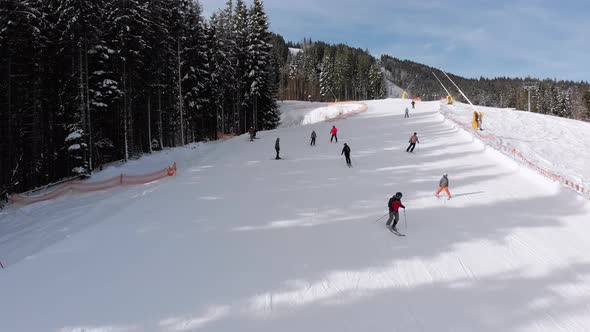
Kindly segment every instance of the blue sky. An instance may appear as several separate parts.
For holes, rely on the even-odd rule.
[[[368,50],[375,56],[385,54],[434,66],[465,77],[496,76],[549,78],[590,81],[590,0],[471,0],[355,0],[265,0],[264,5],[273,31],[282,35],[286,40],[299,41],[305,37],[333,43],[341,42]],[[209,15],[225,5],[226,0],[201,0],[205,16]]]

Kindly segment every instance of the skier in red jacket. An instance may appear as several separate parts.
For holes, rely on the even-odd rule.
[[[393,220],[393,226],[392,224],[391,229],[397,232],[396,226],[399,220],[399,209],[400,207],[405,209],[405,206],[401,203],[401,199],[403,195],[401,192],[397,192],[394,196],[390,198],[388,203],[389,211],[389,218],[387,221],[386,226],[389,228]]]
[[[335,137],[336,143],[338,142],[337,133],[338,129],[334,126],[333,126],[330,132],[331,136],[330,142],[332,142]]]

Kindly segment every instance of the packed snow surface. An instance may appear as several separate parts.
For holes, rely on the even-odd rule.
[[[590,123],[529,112],[483,107],[476,107],[477,111],[484,114],[482,127],[484,135],[504,146],[514,148],[529,160],[543,169],[563,177],[590,190]],[[474,110],[471,106],[466,104],[456,103],[455,105],[442,107],[443,114],[446,116],[462,123],[470,123]]]
[[[278,104],[281,112],[281,123],[280,127],[287,127],[312,124],[329,120],[340,119],[354,115],[365,110],[362,103],[354,102],[324,103],[293,101],[285,101]]]
[[[439,103],[418,103],[407,120],[402,116],[408,100],[367,101],[368,111],[345,120],[259,132],[260,139],[251,142],[243,135],[227,141],[164,151],[147,158],[145,172],[178,162],[178,175],[154,183],[91,194],[64,197],[18,209],[10,207],[0,212],[0,259],[6,268],[0,271],[0,319],[3,331],[118,331],[493,331],[589,331],[590,327],[590,245],[590,203],[585,198],[541,176],[481,143],[438,113]],[[398,237],[385,230],[383,217],[389,196],[401,190],[406,208],[398,227],[407,237]],[[434,197],[440,175],[448,171],[452,200]],[[113,168],[104,172],[143,173],[141,161]],[[417,132],[421,142],[414,154],[404,152],[411,133]],[[354,168],[347,168],[341,152],[343,142],[350,144]],[[334,123],[339,129],[339,143],[329,143],[328,130]],[[274,141],[280,138],[282,160],[274,160]],[[317,146],[310,148],[308,139],[312,129],[318,133]],[[493,128],[494,116],[488,116],[483,127]]]
[[[295,56],[300,52],[303,50],[299,48],[295,48],[289,47],[288,50],[289,48],[289,53],[291,56]]]
[[[284,101],[278,102],[280,113],[281,111],[281,127],[287,127],[298,126],[302,124],[305,118],[308,118],[310,113],[317,113],[318,109],[322,109],[329,105],[328,103],[309,102],[293,101]],[[323,121],[326,119],[324,117],[319,121]]]
[[[348,103],[344,102],[344,103],[333,104],[325,107],[318,108],[306,114],[303,119],[301,124],[304,125],[312,124],[322,122],[351,114],[355,114],[359,109],[362,109],[362,104],[360,108],[358,103]]]

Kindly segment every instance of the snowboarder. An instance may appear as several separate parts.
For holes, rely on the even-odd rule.
[[[409,118],[409,110],[406,106],[405,111],[405,116],[403,117],[408,118]]]
[[[255,136],[255,131],[254,127],[250,127],[248,131],[250,136],[250,141],[254,141],[253,140]]]
[[[279,155],[280,150],[280,146],[279,142],[280,140],[281,139],[277,138],[275,143],[276,157],[275,159],[277,160],[281,159]]]
[[[393,231],[397,232],[396,226],[399,220],[399,209],[400,207],[405,209],[405,206],[401,203],[401,199],[403,195],[401,192],[397,192],[394,196],[390,198],[388,203],[389,213],[389,218],[386,223],[386,226],[391,228]],[[391,224],[393,220],[393,225],[391,225]]]
[[[448,199],[451,199],[451,194],[448,188],[449,185],[448,174],[445,173],[439,182],[439,188],[435,194],[438,199],[440,193],[444,190],[448,196]]]
[[[415,109],[415,102],[416,101],[412,100],[411,105],[412,105],[412,109]]]
[[[315,142],[317,135],[315,131],[316,130],[312,131],[311,136],[311,141],[310,145],[313,146],[315,146]]]
[[[344,143],[344,146],[342,150],[341,155],[344,154],[346,159],[346,162],[348,167],[352,167],[352,165],[350,155],[351,150],[347,143]]]
[[[410,144],[407,149],[406,151],[409,152],[413,152],[416,145],[416,143],[420,143],[417,136],[417,135],[416,131],[410,138],[409,142]]]
[[[335,139],[337,144],[338,140],[337,135],[338,129],[334,126],[333,126],[330,132],[331,136],[331,138],[330,142],[334,141],[332,140]]]

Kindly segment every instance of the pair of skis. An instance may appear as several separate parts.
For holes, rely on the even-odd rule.
[[[406,236],[406,235],[394,230],[392,227],[386,226],[390,231],[391,232],[396,235],[402,237]]]
[[[441,197],[439,195],[435,194],[433,195],[435,195],[437,199],[441,199]],[[448,196],[447,200],[450,200],[451,198],[452,197]]]

